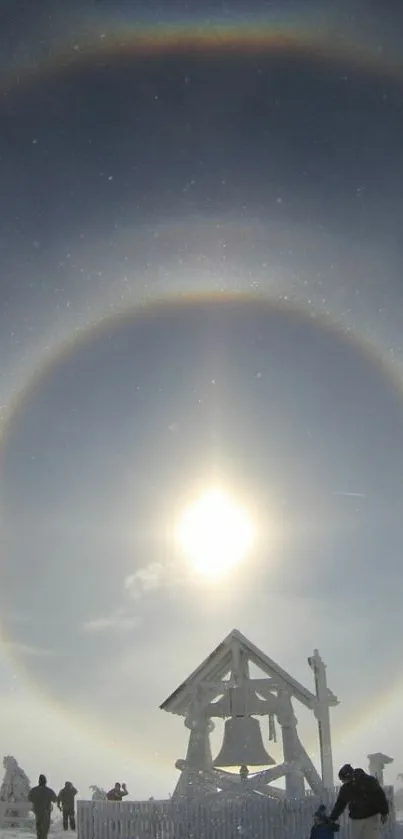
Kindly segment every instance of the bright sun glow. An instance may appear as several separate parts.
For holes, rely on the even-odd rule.
[[[218,576],[237,564],[245,557],[253,542],[253,525],[246,511],[235,503],[224,493],[218,490],[213,490],[203,495],[187,508],[180,521],[178,531],[179,544],[191,561],[194,567],[198,572],[211,576]]]

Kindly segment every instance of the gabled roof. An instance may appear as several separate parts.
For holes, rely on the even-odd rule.
[[[394,759],[382,753],[376,753],[367,755],[368,759],[374,759],[378,758],[380,760],[385,764],[389,764],[395,761],[394,760]]]
[[[221,680],[232,668],[235,651],[241,652],[249,661],[259,667],[269,679],[273,678],[273,687],[284,685],[291,695],[297,699],[307,707],[312,709],[316,702],[316,695],[309,691],[260,650],[235,628],[199,666],[161,705],[160,709],[174,714],[185,715],[189,703],[193,695],[193,687],[200,682],[211,682]]]

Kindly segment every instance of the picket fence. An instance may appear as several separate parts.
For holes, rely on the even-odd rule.
[[[0,826],[1,828],[17,826],[18,827],[34,824],[34,817],[29,804],[26,800],[19,802],[11,802],[0,801]]]
[[[196,802],[178,803],[171,801],[128,801],[119,803],[103,801],[79,801],[77,805],[77,827],[78,839],[309,839],[314,812],[321,803],[326,805],[329,811],[335,801],[337,789],[318,797],[308,793],[304,799],[275,799],[264,796],[243,796],[232,800],[209,797]],[[387,823],[382,829],[382,839],[394,839],[395,815],[392,788],[388,786],[385,790],[390,804],[390,816]],[[340,823],[340,832],[335,836],[341,839],[351,839],[351,831],[348,817],[344,813]]]

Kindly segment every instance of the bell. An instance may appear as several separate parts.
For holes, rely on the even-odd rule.
[[[220,767],[245,766],[259,766],[274,765],[275,761],[264,748],[259,721],[251,717],[231,717],[225,721],[224,734],[221,750],[214,761],[214,766]]]

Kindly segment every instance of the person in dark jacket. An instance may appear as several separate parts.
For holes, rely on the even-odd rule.
[[[107,800],[112,801],[121,801],[123,797],[127,796],[128,793],[125,782],[121,784],[118,782],[114,784],[114,788],[110,790],[107,794]]]
[[[339,825],[329,820],[331,819],[326,815],[326,808],[324,804],[321,803],[313,817],[314,821],[309,839],[333,839],[335,833],[337,833],[339,829]]]
[[[337,821],[348,805],[352,831],[352,839],[377,839],[379,833],[380,821],[384,824],[388,818],[389,806],[384,791],[375,777],[369,775],[359,768],[355,769],[349,764],[345,764],[339,771],[339,778],[342,783],[336,802],[330,815],[330,821]]]
[[[330,820],[326,813],[326,809],[325,805],[321,805],[314,814],[314,824],[311,830],[310,839],[333,839],[335,832],[338,832],[340,826]]]
[[[35,815],[37,839],[47,839],[50,826],[50,820],[52,807],[52,803],[56,803],[57,799],[55,792],[47,786],[47,779],[42,773],[39,777],[38,785],[30,790],[28,798],[31,804]]]
[[[76,830],[75,816],[75,803],[74,799],[77,794],[77,790],[70,781],[66,781],[64,787],[60,791],[57,798],[57,803],[60,810],[61,808],[63,819],[63,829],[67,832],[69,825],[72,831]]]

